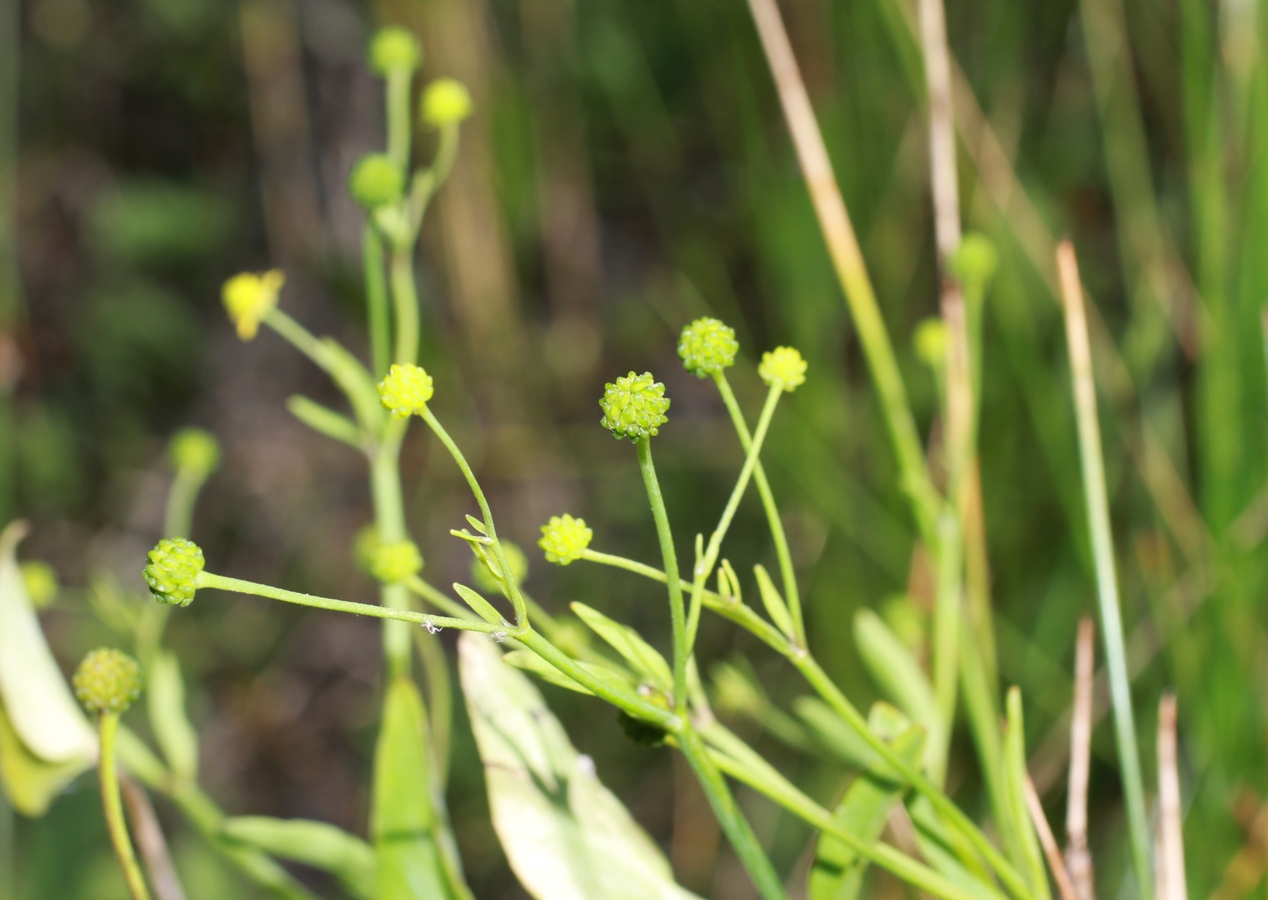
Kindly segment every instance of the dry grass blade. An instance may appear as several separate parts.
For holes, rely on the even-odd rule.
[[[1055,883],[1062,900],[1080,900],[1068,871],[1032,780],[1028,776],[1024,786],[1026,804]]]
[[[1076,650],[1075,686],[1071,732],[1071,744],[1066,825],[1068,844],[1066,854],[1066,861],[1078,900],[1094,900],[1094,883],[1092,863],[1087,841],[1087,804],[1089,781],[1093,702],[1094,645],[1094,624],[1091,617],[1085,616],[1079,622]]]
[[[1159,796],[1160,816],[1156,868],[1158,878],[1156,900],[1187,900],[1187,896],[1182,826],[1182,813],[1178,772],[1176,728],[1177,712],[1175,695],[1168,693],[1160,700],[1157,745],[1159,772]]]

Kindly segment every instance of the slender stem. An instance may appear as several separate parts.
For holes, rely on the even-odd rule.
[[[931,779],[940,786],[944,781],[951,733],[955,719],[959,665],[959,638],[962,609],[962,535],[961,524],[952,510],[948,507],[939,518],[939,541],[937,549],[938,579],[934,621],[933,679],[939,714],[946,727],[930,737],[938,744],[931,754]]]
[[[412,73],[406,70],[394,69],[387,74],[386,85],[386,123],[388,135],[388,154],[403,171],[409,168],[412,121],[410,106],[410,97]]]
[[[368,328],[371,342],[371,357],[375,377],[381,377],[388,369],[391,361],[390,352],[391,329],[388,306],[388,291],[384,271],[384,257],[383,240],[378,230],[372,222],[366,221],[363,232],[363,262],[366,296]]]
[[[686,669],[688,652],[686,638],[686,621],[681,582],[672,534],[652,456],[649,438],[645,437],[636,442],[640,468],[653,515],[663,560],[670,605],[673,647],[674,708],[681,713],[686,710]]]
[[[377,530],[381,541],[390,542],[405,540],[408,536],[404,512],[399,467],[399,452],[409,420],[390,418],[386,424],[381,438],[370,459],[371,492]],[[407,627],[385,620],[383,633],[385,661],[392,675],[405,675],[411,670],[410,636]],[[380,602],[383,608],[397,608],[410,606],[407,590],[401,585],[385,585],[380,587]]]
[[[711,536],[703,557],[695,562],[686,630],[686,645],[688,655],[692,651],[698,627],[704,585],[711,574],[719,553],[721,545],[752,475],[776,407],[784,391],[778,387],[771,387],[762,411],[754,437],[747,449],[746,460],[717,526]]]
[[[202,473],[195,473],[185,469],[177,470],[168,494],[164,523],[164,535],[170,537],[190,537],[193,513],[198,494],[206,480],[206,475]]]
[[[701,737],[690,724],[685,723],[677,733],[680,748],[696,776],[722,829],[760,894],[766,900],[786,900],[787,894],[769,858],[736,803],[723,776],[711,757]]]
[[[132,900],[149,900],[150,895],[132,846],[123,813],[116,761],[116,743],[119,721],[118,713],[102,713],[99,717],[99,733],[100,739],[99,768],[100,786],[105,817],[112,845],[121,867]]]
[[[320,341],[309,331],[280,309],[274,308],[267,313],[262,321],[269,326],[324,371],[330,373],[332,368],[328,355]]]
[[[419,307],[412,262],[413,249],[411,245],[395,247],[390,250],[390,273],[393,301],[396,318],[394,362],[412,364],[417,362],[419,342]]]
[[[273,599],[298,605],[338,612],[404,622],[437,628],[452,628],[489,634],[501,633],[510,636],[517,636],[509,624],[500,625],[467,618],[436,616],[414,611],[328,598],[296,592],[203,571],[199,574],[197,582],[199,588],[212,588]]]
[[[794,626],[794,634],[799,645],[806,646],[806,640],[800,596],[786,534],[771,488],[760,459],[755,464],[753,478],[761,499],[773,540],[779,565],[784,594]],[[724,372],[714,374],[714,379],[741,443],[746,452],[750,449],[752,439],[746,421]]]
[[[423,418],[444,445],[461,470],[482,512],[483,522],[487,535],[493,542],[494,553],[509,590],[516,617],[518,627],[524,627],[528,618],[526,602],[512,573],[512,569],[497,535],[492,513],[486,498],[465,457],[448,433],[439,422],[429,408],[425,407],[422,413]]]
[[[1095,392],[1082,291],[1074,249],[1067,240],[1058,245],[1057,258],[1062,287],[1087,513],[1094,557],[1117,745],[1131,840],[1132,860],[1140,897],[1151,898],[1150,839],[1126,659]]]
[[[459,618],[471,618],[471,614],[469,609],[420,577],[416,575],[405,581],[405,586],[416,595],[452,616]],[[471,621],[477,621],[473,617]]]

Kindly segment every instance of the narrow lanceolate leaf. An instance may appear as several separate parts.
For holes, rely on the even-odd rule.
[[[286,405],[291,414],[317,432],[338,441],[360,449],[363,443],[361,433],[356,424],[343,415],[301,395],[294,395],[288,398]]]
[[[533,652],[526,650],[515,650],[505,654],[503,658],[504,662],[517,668],[535,675],[545,681],[587,695],[593,695],[590,690],[572,679]],[[614,690],[629,690],[632,685],[631,680],[625,673],[619,673],[605,666],[590,663],[580,662],[578,664],[596,678],[610,684]]]
[[[794,632],[791,616],[784,599],[775,586],[769,575],[763,566],[757,564],[754,569],[760,593],[765,607],[773,623],[787,636],[791,637]]]
[[[1007,718],[1004,744],[1005,760],[1005,781],[1012,820],[1011,828],[1018,836],[1026,872],[1037,900],[1050,900],[1051,896],[1041,847],[1026,805],[1025,794],[1027,774],[1023,715],[1020,689],[1015,686],[1009,689],[1007,697]]]
[[[0,776],[15,808],[27,815],[41,815],[54,795],[71,779],[90,765],[96,754],[96,737],[74,698],[48,646],[28,594],[15,557],[16,546],[27,531],[26,523],[14,522],[0,533],[0,701],[4,721],[0,729]]]
[[[376,749],[371,829],[377,860],[377,876],[375,894],[376,900],[431,900],[447,897],[441,859],[434,835],[436,822],[430,783],[430,764],[427,751],[425,710],[417,687],[408,676],[398,676],[389,683],[384,704],[383,723]]]
[[[856,644],[867,669],[883,693],[915,722],[926,729],[928,736],[925,747],[925,765],[938,762],[931,756],[946,744],[947,726],[939,709],[933,688],[925,673],[904,645],[875,613],[863,608],[856,615],[854,624]]]
[[[364,841],[330,824],[304,819],[285,820],[260,816],[229,818],[222,824],[221,833],[226,840],[252,847],[280,858],[296,862],[331,873],[351,895],[361,900],[374,900],[376,881],[376,860],[374,850]]]
[[[803,696],[793,699],[793,711],[824,749],[846,765],[861,768],[871,765],[879,756],[860,738],[857,732],[844,722],[829,705],[817,697]]]
[[[672,692],[673,682],[670,667],[662,655],[648,644],[636,631],[579,602],[573,602],[571,607],[578,617],[616,650],[641,675],[655,686],[667,692]]]
[[[147,711],[155,737],[173,773],[185,779],[196,779],[198,764],[198,740],[197,735],[185,712],[185,690],[178,660],[172,652],[164,651],[156,655],[148,673],[146,689]]]
[[[675,884],[669,864],[662,853],[611,792],[596,778],[593,762],[578,753],[532,683],[516,669],[503,663],[500,652],[484,637],[465,633],[459,640],[461,682],[486,777],[492,820],[511,867],[528,893],[539,900],[688,900],[694,896]]]
[[[890,811],[903,797],[904,787],[882,763],[871,767],[854,780],[833,812],[835,820],[862,841],[869,843],[878,840],[884,830]],[[824,834],[819,840],[808,886],[808,900],[853,900],[858,897],[869,862],[861,857],[840,840]],[[912,764],[918,763],[922,753],[925,737],[923,728],[912,727],[893,741],[893,748]]]

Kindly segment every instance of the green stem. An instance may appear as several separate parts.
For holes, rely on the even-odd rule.
[[[509,590],[516,617],[517,627],[523,628],[528,619],[526,602],[512,573],[512,569],[497,535],[492,513],[486,498],[466,459],[459,448],[428,407],[425,407],[422,413],[424,420],[444,445],[461,470],[480,508],[483,518],[483,522],[487,535],[493,542],[494,553]]]
[[[262,321],[268,325],[320,368],[328,373],[332,372],[329,355],[319,340],[310,332],[287,314],[274,307],[265,316]]]
[[[381,541],[392,542],[404,540],[408,537],[402,500],[402,492],[399,469],[399,451],[408,424],[407,420],[390,418],[385,426],[383,434],[371,457],[370,466],[372,503],[374,510],[376,527]],[[392,675],[406,675],[411,669],[410,636],[406,627],[387,620],[384,625],[384,657]],[[410,606],[406,590],[401,585],[383,585],[380,589],[380,601],[383,608]]]
[[[793,624],[795,638],[799,645],[806,646],[806,640],[800,596],[786,534],[774,497],[762,464],[759,458],[755,465],[753,477],[761,499],[773,540],[780,569],[784,592]],[[752,439],[745,419],[724,372],[718,372],[714,379],[741,443],[747,453],[752,443]]]
[[[469,609],[420,577],[416,575],[408,579],[404,583],[408,590],[412,592],[437,608],[457,618],[471,618],[471,614]],[[472,621],[477,621],[473,617]]]
[[[673,537],[653,461],[649,437],[644,437],[636,442],[641,473],[651,507],[663,559],[670,604],[673,646],[674,708],[680,712],[685,712],[686,690],[686,669],[688,652],[686,638],[686,621],[682,589]]]
[[[934,640],[933,669],[935,693],[939,714],[945,726],[933,739],[937,742],[930,755],[932,761],[930,774],[933,781],[940,785],[944,782],[951,733],[955,719],[957,692],[959,636],[963,606],[961,593],[963,549],[961,524],[953,511],[948,508],[939,517],[939,543],[937,548],[938,580],[934,620]]]
[[[119,723],[118,713],[102,713],[99,718],[100,751],[99,756],[100,786],[105,817],[112,845],[121,867],[132,900],[149,900],[150,895],[132,847],[122,809],[116,762],[116,741]]]
[[[164,535],[168,537],[189,537],[192,530],[192,518],[197,497],[206,480],[206,475],[202,473],[195,473],[185,469],[177,471],[169,490],[166,507],[164,525]]]
[[[303,606],[356,615],[364,615],[382,619],[405,622],[426,627],[446,628],[517,637],[509,624],[500,625],[464,618],[438,616],[384,606],[339,600],[301,593],[202,571],[197,578],[198,589],[211,588],[268,598]]]
[[[410,95],[412,74],[409,70],[395,69],[388,72],[386,80],[386,123],[388,135],[388,154],[403,172],[409,169],[412,120],[410,106]]]
[[[725,535],[751,478],[776,407],[784,391],[778,387],[770,387],[753,439],[748,448],[745,462],[718,524],[710,538],[703,558],[696,560],[693,576],[690,603],[686,628],[686,651],[688,655],[692,652],[699,622],[703,587],[713,570]]]
[[[393,302],[396,316],[396,333],[394,361],[403,364],[412,364],[417,362],[419,342],[419,307],[412,262],[413,244],[407,246],[393,247],[390,253],[390,272]]]
[[[371,356],[375,378],[380,377],[386,373],[391,362],[390,351],[391,330],[388,307],[388,291],[384,271],[384,253],[382,237],[373,223],[366,221],[363,232],[363,263],[366,295],[368,327],[372,349]]]
[[[696,775],[722,829],[760,894],[766,900],[786,900],[787,894],[769,858],[736,803],[724,778],[711,757],[701,737],[690,724],[685,722],[677,734],[680,749]]]

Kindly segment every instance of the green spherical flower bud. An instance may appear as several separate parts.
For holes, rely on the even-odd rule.
[[[451,78],[442,78],[430,83],[424,91],[421,102],[421,113],[423,121],[436,128],[446,125],[459,123],[469,117],[473,111],[473,103],[468,89],[460,82]]]
[[[683,329],[678,346],[678,352],[686,369],[700,377],[719,374],[734,363],[739,347],[734,330],[717,319],[706,317],[695,320]]]
[[[948,332],[944,321],[938,317],[928,317],[918,324],[913,335],[913,346],[918,357],[928,366],[936,371],[940,371],[945,366],[948,349]]]
[[[632,370],[625,376],[605,385],[605,392],[599,403],[604,414],[600,425],[608,429],[618,438],[627,437],[635,441],[657,435],[660,426],[669,421],[665,414],[670,406],[670,399],[664,396],[664,383],[655,382],[649,371],[637,376]]]
[[[777,387],[787,392],[791,392],[804,383],[807,364],[798,351],[790,347],[778,347],[774,350],[764,353],[758,369],[760,377],[771,387]]]
[[[433,380],[429,374],[419,366],[411,364],[394,364],[378,387],[383,406],[396,418],[407,418],[413,414],[421,414],[434,392]]]
[[[235,324],[238,335],[244,341],[253,339],[257,334],[261,321],[277,305],[279,292],[286,278],[282,271],[274,269],[263,273],[240,273],[227,281],[222,290],[222,299],[231,321]]]
[[[394,72],[413,73],[422,62],[422,48],[415,35],[403,27],[391,26],[382,29],[373,36],[369,51],[369,60],[371,68],[381,76],[386,76]]]
[[[503,590],[498,560],[491,548],[487,548],[487,561],[478,557],[473,559],[471,570],[472,579],[478,588],[486,593],[499,593]],[[523,584],[528,573],[528,561],[522,549],[513,543],[503,540],[501,544],[513,581],[517,584]]]
[[[998,265],[998,254],[993,243],[983,235],[976,233],[969,233],[964,236],[950,262],[951,270],[962,283],[967,292],[981,296],[993,277]]]
[[[32,605],[37,609],[43,609],[50,605],[57,595],[60,588],[56,572],[47,562],[32,560],[21,563],[20,570],[24,585]]]
[[[567,565],[581,558],[583,552],[589,545],[594,534],[584,520],[566,515],[551,517],[547,524],[541,527],[542,536],[538,543],[545,555],[546,561],[560,565]]]
[[[145,567],[143,575],[152,593],[159,602],[175,605],[188,606],[196,593],[198,576],[204,570],[205,562],[203,552],[196,544],[184,538],[163,539],[148,554],[149,564]]]
[[[182,471],[202,477],[208,476],[218,468],[220,460],[220,445],[212,434],[201,428],[190,427],[181,430],[174,435],[169,445],[169,458],[173,467],[178,471]]]
[[[79,665],[73,677],[74,692],[79,701],[90,714],[118,714],[123,712],[135,702],[141,693],[143,682],[142,671],[137,661],[127,654],[117,649],[104,648],[91,651]]]
[[[415,543],[407,539],[398,541],[381,543],[376,548],[370,564],[370,572],[373,577],[386,584],[393,584],[405,581],[418,573],[423,568],[423,561],[419,549]]]
[[[359,530],[354,540],[353,551],[353,558],[356,564],[366,573],[372,575],[372,570],[375,557],[381,544],[378,529],[374,524],[368,524]]]
[[[365,209],[372,210],[399,200],[405,189],[405,175],[401,167],[385,154],[370,154],[361,158],[352,171],[349,178],[349,189],[354,199]]]

